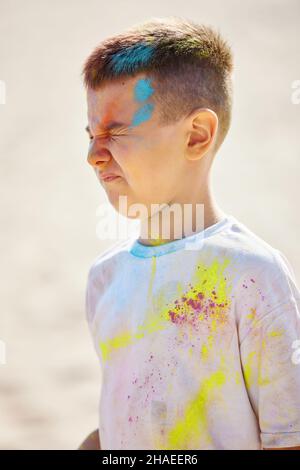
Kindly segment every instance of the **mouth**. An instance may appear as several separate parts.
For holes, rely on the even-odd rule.
[[[115,175],[109,175],[111,176],[101,177],[100,177],[102,181],[107,182],[113,181],[117,179],[119,179],[122,177]]]

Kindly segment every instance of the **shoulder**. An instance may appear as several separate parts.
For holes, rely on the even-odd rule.
[[[232,297],[236,317],[240,327],[240,339],[244,338],[253,328],[253,324],[257,325],[275,321],[288,322],[292,324],[300,308],[300,293],[291,264],[283,253],[278,249],[272,246],[239,221],[232,224],[224,235],[223,243],[226,252],[225,257],[232,261],[231,265]],[[265,323],[259,323],[264,318]]]
[[[222,248],[223,256],[229,259],[235,267],[236,274],[241,277],[251,274],[256,276],[258,279],[266,277],[274,279],[282,277],[290,277],[295,283],[295,275],[292,266],[284,254],[261,237],[259,236],[247,226],[235,218],[231,216],[231,223],[227,225],[227,229],[220,234],[220,245]]]
[[[120,272],[120,266],[126,266],[126,258],[128,255],[127,247],[129,242],[130,242],[132,237],[113,243],[113,244],[105,249],[93,259],[88,269],[85,294],[86,312],[88,322],[91,323],[95,315],[98,300],[106,291],[109,286],[114,282],[115,274]]]
[[[128,238],[120,240],[114,243],[105,249],[92,260],[88,269],[88,283],[96,282],[101,280],[102,275],[107,274],[113,271],[119,263],[126,264],[126,258],[128,255],[128,247],[132,242],[132,237],[128,237]]]

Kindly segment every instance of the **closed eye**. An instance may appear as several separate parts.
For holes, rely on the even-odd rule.
[[[110,141],[114,141],[116,140],[114,136],[113,138],[113,136],[108,136],[104,139]],[[94,138],[93,136],[89,135],[89,139],[91,142]],[[116,137],[120,137],[121,136],[116,136]]]

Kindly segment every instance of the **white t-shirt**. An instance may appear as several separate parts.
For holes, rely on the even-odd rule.
[[[86,315],[101,369],[101,390],[99,404],[99,430],[102,449],[173,449],[184,450],[207,449],[259,449],[263,447],[287,447],[300,445],[300,295],[291,266],[282,253],[268,244],[230,214],[224,219],[198,233],[160,245],[146,246],[133,237],[116,243],[95,259],[89,271],[86,292]]]

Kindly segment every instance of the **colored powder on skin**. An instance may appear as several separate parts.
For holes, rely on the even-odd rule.
[[[134,90],[135,98],[138,101],[145,101],[153,94],[154,90],[151,86],[151,79],[147,78],[148,79],[140,79],[135,86]]]
[[[147,103],[144,105],[135,112],[132,122],[131,127],[137,126],[146,121],[150,119],[154,108],[154,105],[151,103]]]
[[[146,44],[140,43],[135,45],[134,45],[127,48],[114,54],[111,59],[112,63],[112,68],[113,72],[117,74],[126,73],[130,73],[136,71],[140,67],[146,66],[149,61],[154,53],[155,47],[150,44]]]
[[[151,85],[151,79],[148,78],[144,79],[139,79],[135,86],[134,91],[135,100],[139,102],[145,101],[153,94],[154,90]],[[146,103],[138,109],[135,113],[130,127],[135,127],[148,120],[151,118],[154,107],[154,104],[150,103]]]

